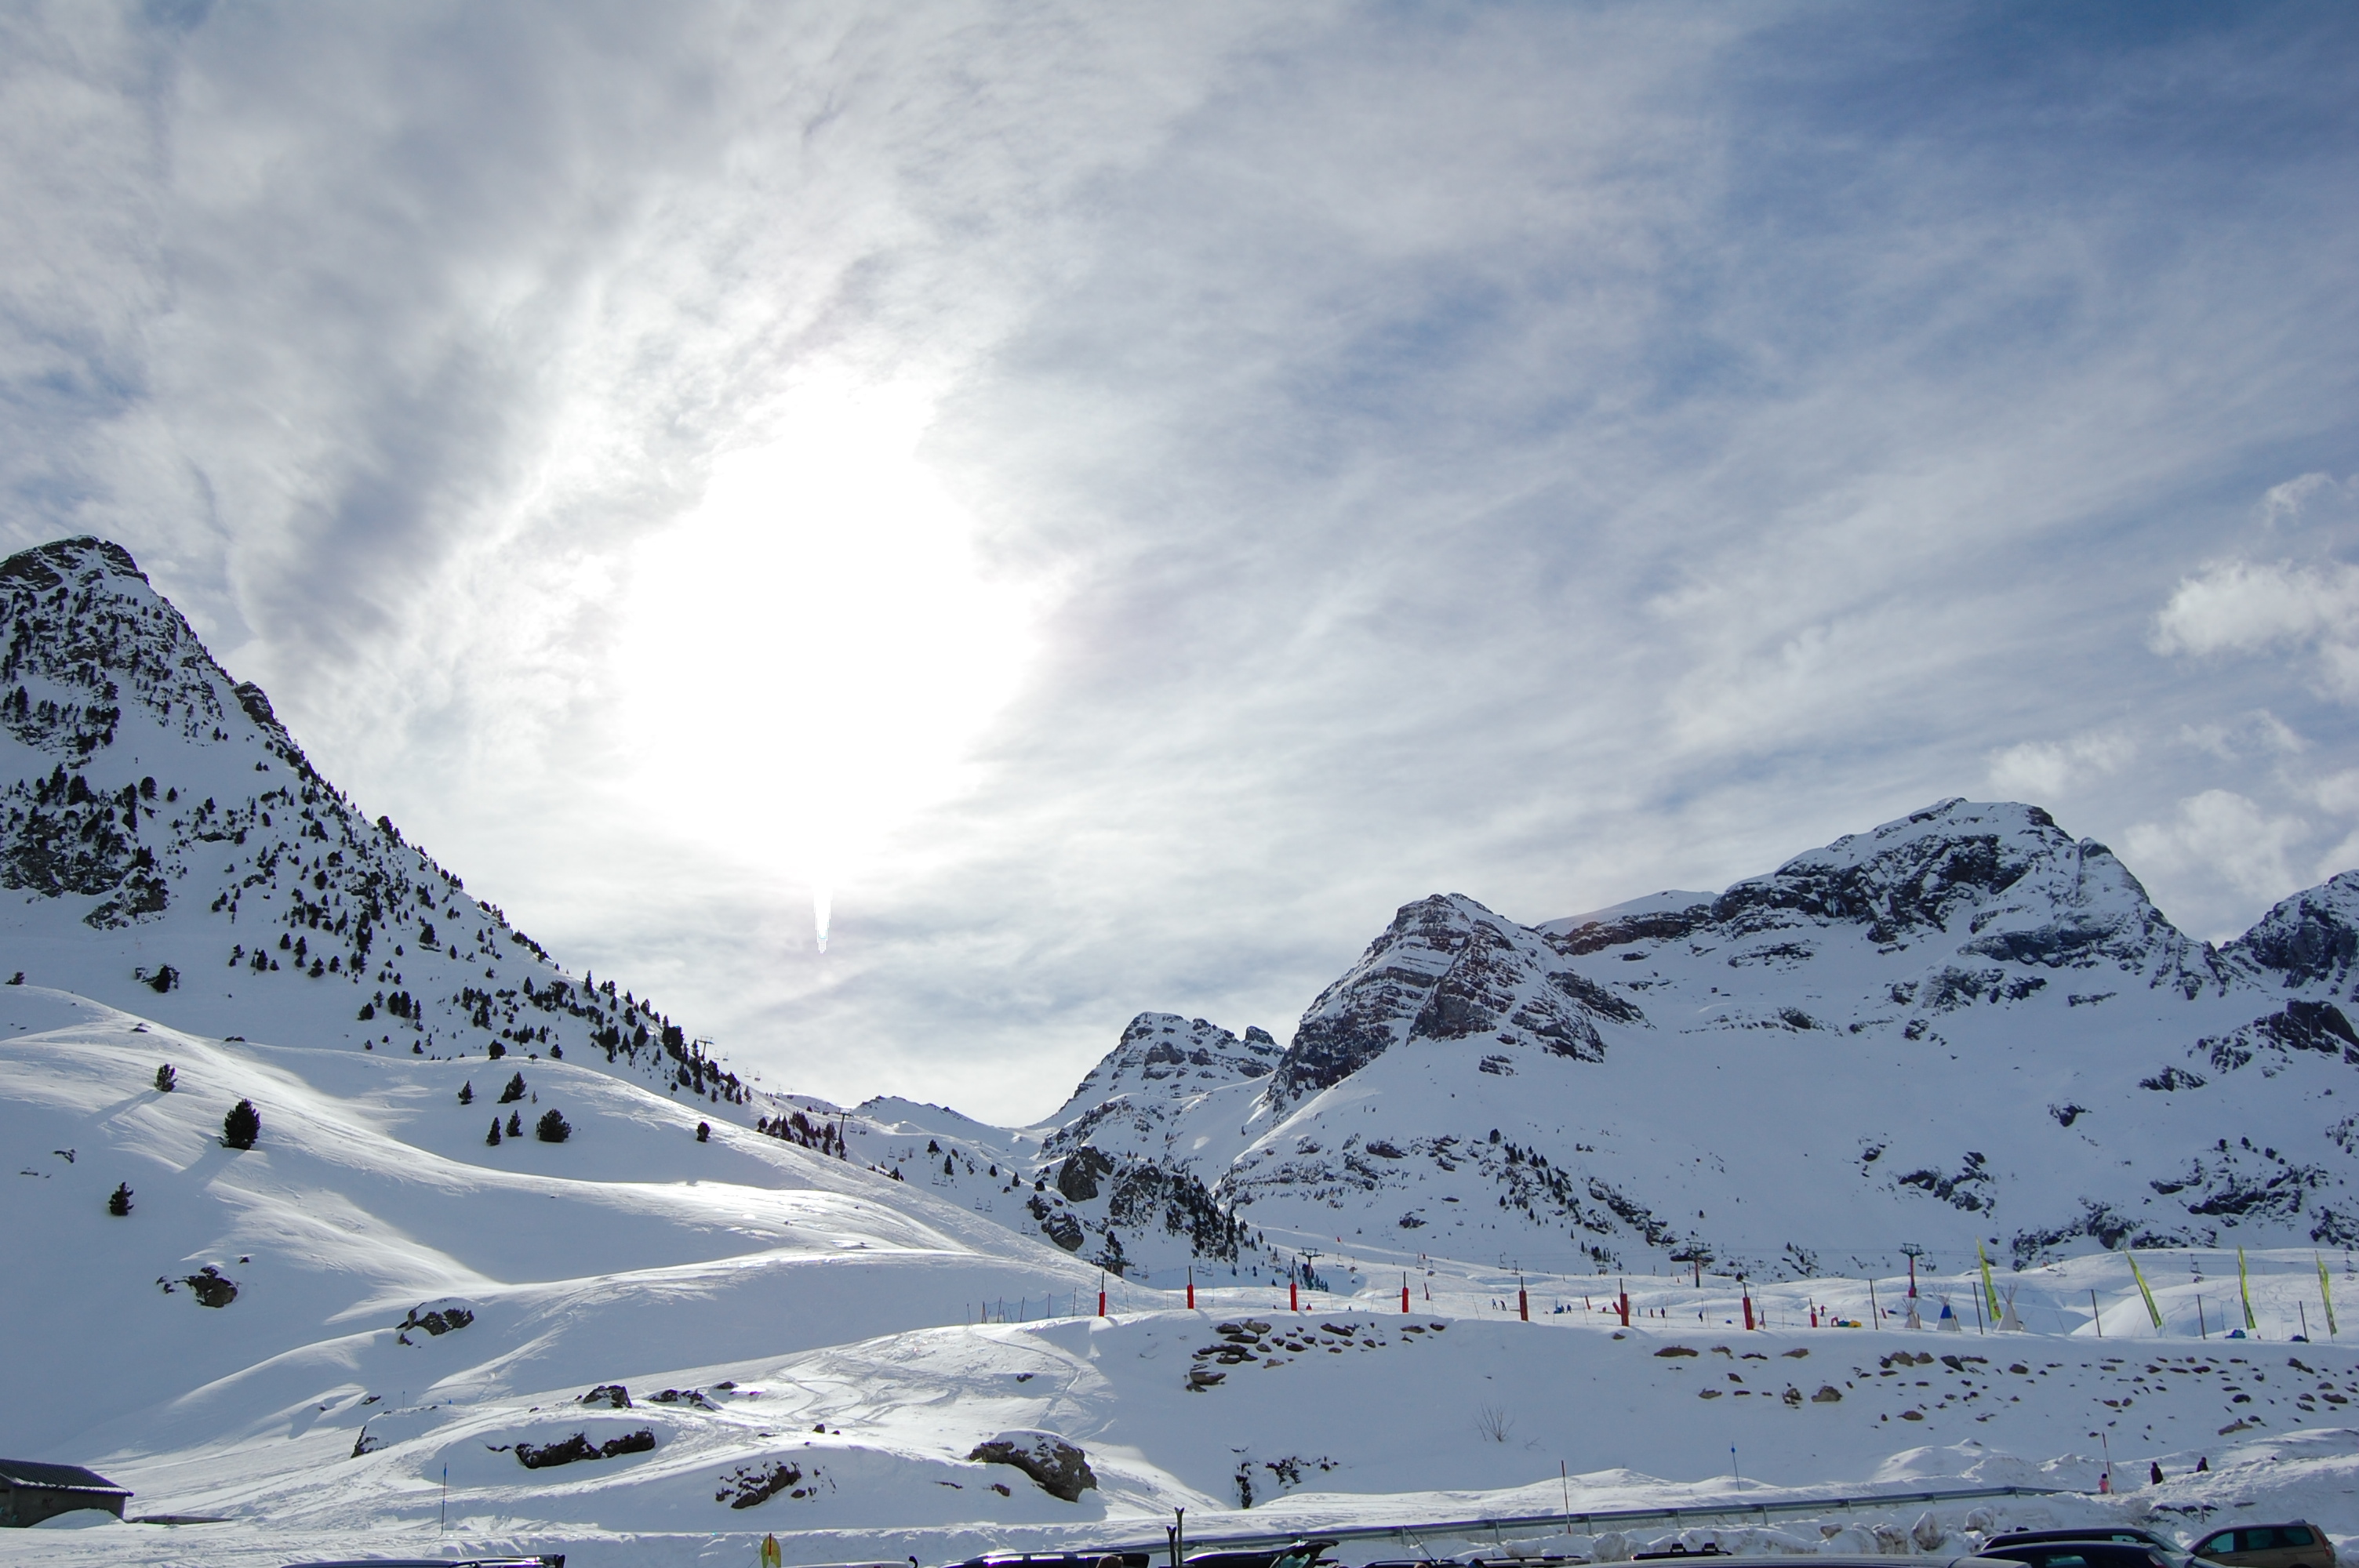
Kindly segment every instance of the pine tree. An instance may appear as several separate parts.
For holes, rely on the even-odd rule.
[[[223,1146],[239,1150],[251,1150],[257,1141],[262,1122],[258,1111],[249,1099],[242,1099],[225,1115],[222,1141]]]
[[[553,1108],[544,1113],[537,1124],[536,1134],[539,1141],[549,1143],[560,1143],[567,1141],[571,1130],[560,1112]]]
[[[125,1184],[119,1184],[117,1189],[111,1195],[106,1205],[109,1215],[120,1217],[128,1216],[132,1210],[132,1190]]]
[[[472,1088],[472,1082],[470,1080],[462,1083],[462,1089],[458,1092],[457,1100],[462,1106],[473,1104],[474,1098]]]
[[[173,1092],[177,1085],[177,1070],[169,1064],[159,1065],[155,1076],[154,1087],[158,1092],[167,1093]]]
[[[502,1141],[502,1131],[499,1119],[495,1116],[492,1120],[485,1142],[487,1146],[497,1147]]]
[[[507,1121],[506,1130],[509,1137],[521,1137],[523,1134],[519,1113],[511,1112]]]
[[[943,1173],[947,1176],[955,1174],[953,1160],[946,1155],[944,1162]]]
[[[521,1073],[517,1071],[499,1097],[499,1103],[511,1103],[523,1099],[527,1090]]]

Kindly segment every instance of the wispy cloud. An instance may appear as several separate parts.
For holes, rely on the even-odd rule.
[[[2091,782],[2107,777],[2130,762],[2136,754],[2135,743],[2120,733],[2090,733],[2057,741],[2025,741],[1995,752],[1991,757],[1988,776],[1991,789],[2003,797],[2044,802],[2060,801]]]
[[[2092,16],[1800,8],[983,7],[217,9],[166,26],[136,10],[62,6],[0,17],[1,525],[19,543],[85,527],[122,537],[341,776],[552,940],[710,1025],[732,1054],[825,1093],[896,1089],[1015,1117],[1051,1105],[1138,1007],[1284,1026],[1400,902],[1447,887],[1535,920],[1666,886],[1715,885],[1938,796],[1983,789],[2059,797],[2077,831],[2151,844],[2165,905],[2207,933],[2246,920],[2351,827],[2305,790],[2347,768],[2348,485],[2358,308],[2344,277],[2359,124],[2346,87],[2359,26],[2333,12]],[[810,781],[828,777],[868,814],[824,960],[810,948]],[[2240,729],[2263,709],[2311,746],[2296,756]]]
[[[2122,845],[2132,864],[2182,881],[2208,880],[2223,882],[2248,899],[2271,903],[2300,884],[2289,862],[2294,850],[2310,835],[2310,825],[2294,816],[2273,814],[2236,792],[2216,788],[2185,798],[2166,819],[2131,825]],[[2195,935],[2225,938],[2234,928],[2206,930],[2199,926]]]

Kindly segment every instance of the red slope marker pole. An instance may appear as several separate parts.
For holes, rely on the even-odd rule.
[[[1401,1295],[1401,1311],[1404,1315],[1409,1314],[1411,1309],[1410,1291],[1408,1276],[1405,1271]]]
[[[1191,1311],[1195,1309],[1195,1294],[1192,1278],[1192,1265],[1189,1268],[1186,1295],[1186,1304],[1188,1309]]]
[[[1299,1283],[1290,1277],[1288,1308],[1289,1312],[1299,1313]]]
[[[1517,1294],[1519,1320],[1528,1323],[1529,1319],[1527,1292],[1520,1281]]]

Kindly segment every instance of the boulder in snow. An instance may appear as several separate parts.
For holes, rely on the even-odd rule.
[[[1015,1430],[1001,1433],[975,1447],[967,1458],[973,1463],[1009,1465],[1024,1472],[1050,1495],[1067,1502],[1078,1501],[1082,1492],[1098,1486],[1082,1450],[1060,1435],[1037,1430]]]

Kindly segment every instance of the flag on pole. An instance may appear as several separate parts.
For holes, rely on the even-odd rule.
[[[1997,1322],[2001,1316],[2001,1306],[1993,1282],[1989,1260],[1981,1242],[1977,1241],[1976,1249],[1980,1266],[1982,1285],[1992,1322]]]
[[[2245,1327],[2248,1333],[2257,1331],[2257,1323],[2250,1299],[2247,1267],[2244,1249],[2239,1244],[2238,1252],[2240,1293]]]
[[[2314,1253],[2321,1285],[2321,1298],[2330,1331],[2330,1337],[2334,1337],[2338,1332],[2331,1295],[2331,1287],[2329,1272],[2321,1255]]]
[[[2150,1290],[2138,1266],[2134,1251],[2126,1254],[2133,1275],[2154,1327],[2158,1333],[2163,1327],[2163,1319]]]

